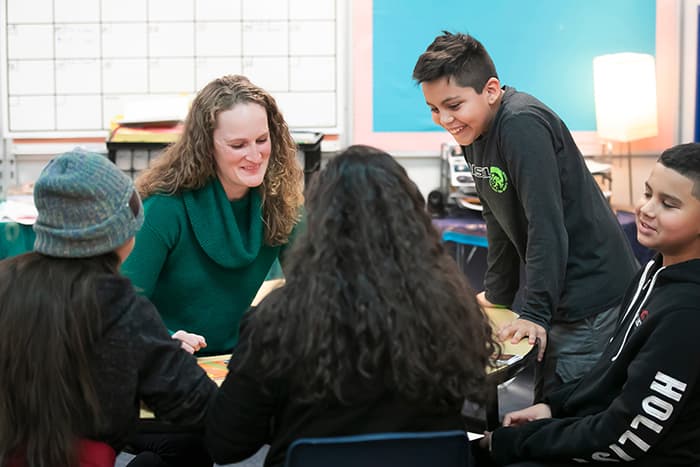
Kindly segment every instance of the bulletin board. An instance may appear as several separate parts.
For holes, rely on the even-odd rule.
[[[484,43],[494,60],[502,83],[533,95],[557,112],[569,127],[578,143],[590,155],[601,149],[595,130],[592,61],[596,55],[620,52],[638,52],[655,55],[657,70],[657,101],[659,108],[659,135],[634,145],[633,151],[654,151],[672,144],[678,135],[679,89],[679,3],[675,0],[493,0],[445,0],[437,3],[418,0],[358,0],[353,2],[352,77],[352,138],[354,142],[375,145],[396,155],[413,156],[438,155],[441,144],[453,141],[452,137],[433,122],[420,88],[412,79],[412,71],[418,57],[438,34],[445,30],[472,34]]]
[[[3,120],[5,137],[44,137],[51,138],[105,135],[114,117],[123,114],[130,102],[146,102],[155,105],[170,98],[192,94],[214,78],[227,74],[243,74],[275,96],[291,128],[338,134],[344,126],[345,86],[341,70],[345,69],[344,47],[347,21],[343,0],[7,0],[2,2],[0,44]]]
[[[501,82],[534,95],[558,113],[573,131],[595,131],[595,114],[593,94],[592,61],[596,55],[621,52],[635,52],[655,55],[656,29],[656,0],[533,0],[529,1],[497,0],[482,1],[468,0],[444,0],[439,3],[412,1],[408,8],[406,0],[373,0],[374,131],[440,131],[432,121],[420,89],[411,79],[412,71],[418,57],[442,30],[469,33],[482,42],[494,60]]]

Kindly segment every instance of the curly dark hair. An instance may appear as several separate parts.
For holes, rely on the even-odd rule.
[[[483,401],[486,368],[497,349],[489,322],[477,304],[474,294],[452,258],[447,255],[425,209],[424,199],[403,168],[389,154],[368,146],[355,145],[348,148],[330,161],[310,184],[307,201],[308,226],[289,252],[286,285],[266,298],[248,320],[250,332],[243,360],[253,356],[260,365],[256,371],[271,378],[289,378],[297,393],[310,402],[333,401],[346,402],[357,385],[379,382],[413,400],[453,406],[465,400]]]

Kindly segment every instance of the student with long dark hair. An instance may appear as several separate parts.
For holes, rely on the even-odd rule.
[[[480,400],[483,394],[486,368],[496,348],[488,320],[477,305],[476,299],[453,260],[446,254],[427,214],[422,196],[403,168],[387,153],[367,146],[352,146],[330,161],[309,188],[307,201],[308,227],[290,251],[286,286],[272,292],[243,322],[240,341],[229,365],[229,373],[210,410],[206,440],[215,462],[230,463],[253,455],[263,444],[271,444],[265,465],[282,465],[288,445],[297,438],[395,431],[420,431],[462,429],[461,409],[464,399]]]
[[[139,401],[144,401],[158,417],[166,421],[201,428],[206,408],[216,388],[191,355],[181,349],[178,341],[172,339],[152,303],[136,294],[129,280],[119,275],[119,266],[133,248],[135,234],[143,222],[142,206],[131,180],[102,155],[76,151],[60,155],[48,164],[35,184],[34,197],[38,212],[35,251],[0,262],[0,466],[57,467],[74,467],[78,465],[106,465],[123,448],[139,417]]]

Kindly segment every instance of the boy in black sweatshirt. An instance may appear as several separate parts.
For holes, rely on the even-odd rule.
[[[526,336],[532,345],[539,339],[538,360],[543,362],[542,381],[537,383],[537,400],[560,385],[581,377],[594,365],[614,329],[622,294],[639,267],[630,245],[609,205],[589,171],[581,154],[564,122],[549,108],[532,96],[500,83],[493,61],[481,43],[469,35],[445,33],[437,37],[417,61],[412,77],[420,84],[435,123],[445,128],[461,146],[472,172],[481,203],[488,236],[488,266],[484,281],[485,291],[477,295],[481,304],[511,307],[520,282],[520,261],[525,264],[525,294],[519,317],[499,331],[499,337],[516,343]]]
[[[492,460],[502,466],[530,460],[518,465],[539,466],[577,465],[581,462],[621,462],[636,466],[700,465],[700,360],[697,355],[700,320],[700,143],[690,143],[673,147],[662,154],[646,182],[643,196],[636,206],[637,238],[641,244],[660,253],[637,274],[623,299],[621,316],[614,334],[596,365],[579,382],[566,385],[548,396],[544,402],[506,415],[502,426],[481,440],[482,447],[490,446]]]

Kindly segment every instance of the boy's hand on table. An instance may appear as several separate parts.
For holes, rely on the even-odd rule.
[[[539,341],[537,360],[541,362],[547,345],[547,331],[540,325],[522,318],[518,318],[513,321],[501,327],[498,332],[498,337],[502,342],[511,338],[511,343],[516,344],[523,338],[527,336],[530,344],[533,345]]]
[[[549,405],[543,403],[539,403],[521,410],[510,412],[505,415],[502,424],[504,427],[521,425],[531,421],[540,419],[551,418],[552,414]]]
[[[197,351],[207,346],[206,340],[203,336],[187,332],[183,330],[179,330],[173,334],[172,338],[181,341],[181,347],[189,353],[193,354]]]

